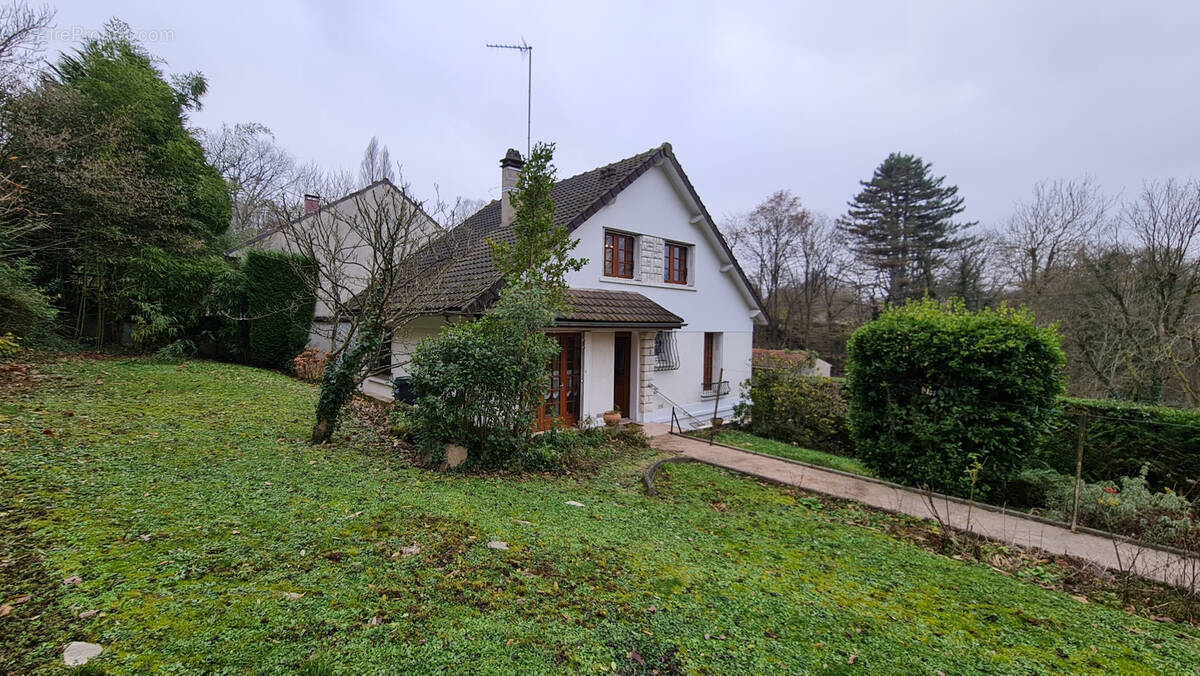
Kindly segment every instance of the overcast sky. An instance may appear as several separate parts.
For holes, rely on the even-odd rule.
[[[997,225],[1039,179],[1093,174],[1110,191],[1132,192],[1146,179],[1200,176],[1200,43],[1198,2],[779,2],[505,2],[470,4],[450,2],[135,2],[50,0],[59,10],[50,56],[113,15],[129,23],[171,72],[202,71],[210,91],[192,124],[207,128],[249,120],[266,124],[300,161],[355,169],[364,145],[375,134],[404,165],[405,177],[424,196],[438,183],[443,197],[495,198],[500,190],[498,161],[507,147],[525,148],[526,65],[519,54],[486,49],[483,43],[528,40],[533,49],[533,139],[555,141],[560,178],[670,142],[713,216],[750,209],[774,189],[789,188],[813,209],[837,215],[883,158],[894,150],[920,155],[961,189],[971,219]]]

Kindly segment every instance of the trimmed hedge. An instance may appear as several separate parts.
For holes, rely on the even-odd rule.
[[[1083,475],[1090,482],[1138,476],[1143,465],[1148,467],[1146,478],[1152,486],[1187,492],[1195,489],[1187,480],[1200,481],[1200,411],[1196,411],[1118,401],[1064,398],[1059,401],[1062,411],[1038,459],[1061,473],[1074,476],[1080,420],[1086,415],[1087,423],[1084,450]]]
[[[854,449],[847,423],[848,400],[842,383],[833,379],[801,374],[786,368],[756,368],[751,379],[743,385],[748,403],[740,405],[737,415],[743,420],[747,431],[756,435],[845,456],[852,456]]]
[[[307,342],[315,308],[315,297],[306,278],[316,274],[316,267],[311,259],[283,252],[250,250],[241,266],[246,279],[246,310],[249,321],[248,337],[249,361],[254,364],[277,369],[291,370],[293,358],[303,350]]]
[[[928,299],[887,310],[877,319],[857,329],[848,344],[847,388],[850,394],[849,425],[858,455],[883,478],[962,496],[998,496],[1017,475],[1052,427],[1054,402],[1063,389],[1064,353],[1056,330],[1037,327],[1030,313],[1005,307],[970,313],[959,300],[941,304]]]

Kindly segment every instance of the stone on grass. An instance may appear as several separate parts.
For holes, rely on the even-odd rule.
[[[525,520],[517,519],[514,521],[518,524],[527,526],[531,526],[534,525],[530,522]]]
[[[583,503],[577,502],[579,501],[570,500],[572,501],[567,501],[566,504],[567,505],[575,507],[584,507]]]
[[[63,660],[67,666],[81,666],[86,664],[90,660],[100,655],[103,650],[102,646],[92,643],[75,641],[66,645],[63,651]]]
[[[420,546],[414,543],[413,545],[401,548],[400,553],[404,556],[412,556],[418,554],[420,551]]]
[[[80,584],[82,582],[82,578],[76,575],[65,578],[62,584],[72,586]]]
[[[490,549],[505,550],[509,549],[508,543],[503,541],[494,540],[487,543],[487,547]]]
[[[468,452],[466,448],[455,444],[448,444],[445,448],[445,454],[446,460],[444,465],[448,468],[454,468],[464,463],[468,458]]]
[[[89,619],[98,615],[100,611],[95,609],[91,610],[87,610],[79,613],[78,617],[81,619]]]

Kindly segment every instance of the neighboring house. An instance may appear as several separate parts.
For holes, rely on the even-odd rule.
[[[546,404],[539,413],[539,426],[548,427],[556,418],[569,426],[618,406],[626,418],[640,422],[670,422],[673,408],[686,427],[710,420],[719,395],[718,417],[729,418],[740,394],[737,385],[750,376],[753,327],[767,322],[764,308],[667,143],[646,152],[557,182],[552,190],[557,221],[581,241],[572,255],[589,260],[582,270],[567,275],[572,311],[546,330],[563,348],[550,369]],[[425,319],[415,322],[393,342],[393,374],[403,382],[408,373],[406,357],[422,338],[437,333],[444,324],[477,316],[494,303],[504,282],[493,264],[489,240],[513,241],[512,207],[507,198],[523,165],[519,154],[511,149],[501,163],[503,199],[491,202],[450,232],[457,258],[441,280]]]
[[[333,339],[347,331],[348,304],[364,289],[377,264],[373,259],[378,246],[371,246],[385,235],[400,235],[397,256],[413,254],[446,231],[388,179],[381,179],[334,201],[322,204],[318,195],[305,195],[305,213],[293,221],[267,230],[228,251],[227,255],[238,256],[253,248],[308,254],[317,259],[319,278],[313,323],[310,330],[309,345],[323,351],[330,350]],[[391,394],[389,387],[371,389],[372,394]]]

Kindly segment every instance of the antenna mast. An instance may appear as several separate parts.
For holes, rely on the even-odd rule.
[[[520,52],[527,57],[528,63],[527,88],[527,149],[526,158],[527,160],[531,152],[531,84],[532,62],[532,53],[533,47],[522,38],[520,45],[498,44],[487,43],[486,47],[490,48],[516,50]]]

